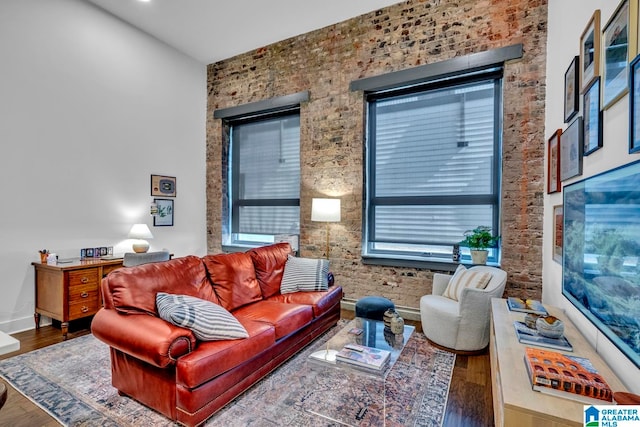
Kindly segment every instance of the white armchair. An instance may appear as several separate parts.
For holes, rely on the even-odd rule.
[[[423,332],[429,340],[440,346],[459,351],[476,351],[485,348],[489,341],[491,298],[498,298],[502,296],[506,285],[507,273],[499,268],[484,266],[474,266],[468,270],[479,272],[487,272],[491,273],[491,279],[484,289],[468,288],[463,288],[459,297],[459,301],[443,296],[450,280],[453,276],[438,273],[434,273],[432,295],[421,296],[420,309]]]

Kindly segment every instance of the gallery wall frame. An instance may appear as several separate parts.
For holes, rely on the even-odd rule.
[[[597,77],[586,90],[583,97],[583,130],[584,140],[583,155],[587,156],[603,146],[603,137],[602,114],[600,107],[600,96],[601,92],[600,87],[601,78]]]
[[[560,144],[562,133],[562,129],[557,129],[554,133],[548,140],[547,184],[547,193],[549,194],[561,191],[560,170]]]
[[[563,247],[563,205],[557,205],[553,207],[553,246],[552,250],[553,256],[553,260],[559,263],[562,263]]]
[[[572,122],[566,130],[562,133],[560,141],[560,179],[563,181],[582,174],[583,128],[583,121],[581,116],[580,116]]]
[[[158,210],[157,214],[153,216],[153,226],[174,226],[174,199],[161,199],[155,198],[154,202],[157,206]]]
[[[172,197],[176,197],[176,177],[167,176],[161,175],[151,175],[151,196]]]
[[[628,92],[629,61],[636,55],[637,49],[638,25],[638,0],[622,0],[604,27],[602,33],[602,52],[603,68],[602,97],[603,109],[607,109],[614,104]]]
[[[578,65],[580,56],[575,56],[571,62],[565,74],[564,99],[565,99],[564,106],[564,122],[567,123],[579,112],[579,97],[578,82],[579,70]]]
[[[580,38],[580,92],[582,93],[590,84],[594,79],[600,75],[600,51],[601,43],[600,39],[601,31],[601,13],[598,8],[594,12],[583,32]]]
[[[629,105],[629,154],[640,152],[640,54],[630,63],[630,79],[629,84],[630,88]]]

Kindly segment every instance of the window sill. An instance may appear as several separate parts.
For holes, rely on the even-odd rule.
[[[393,258],[381,256],[363,255],[362,258],[362,263],[366,265],[375,265],[393,267],[403,267],[442,271],[447,272],[454,272],[460,264],[461,264],[468,268],[475,265],[470,262],[466,262],[456,263],[452,261],[447,261],[431,259],[400,258],[396,257]],[[485,265],[500,268],[499,264],[489,262]]]

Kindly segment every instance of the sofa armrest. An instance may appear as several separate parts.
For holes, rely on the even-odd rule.
[[[442,296],[452,276],[440,273],[433,273],[432,290],[432,295]]]
[[[122,314],[110,309],[101,308],[95,315],[91,325],[91,329],[94,336],[114,348],[143,361],[158,367],[163,368],[174,363],[177,358],[192,351],[196,343],[196,338],[190,330],[178,327],[160,318],[145,314]]]

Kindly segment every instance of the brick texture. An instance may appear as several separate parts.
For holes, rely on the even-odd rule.
[[[325,224],[310,222],[311,198],[316,197],[340,197],[342,201],[342,221],[331,225],[331,268],[347,297],[356,299],[366,295],[380,295],[390,298],[399,306],[418,308],[420,296],[430,292],[433,272],[425,269],[381,267],[361,264],[364,141],[364,101],[362,93],[349,91],[349,83],[354,80],[520,43],[524,46],[524,58],[506,64],[504,76],[503,167],[502,188],[502,266],[509,274],[506,294],[541,298],[543,192],[544,188],[544,132],[547,2],[542,0],[410,0],[315,31],[285,40],[208,66],[207,183],[208,252],[221,252],[221,224],[224,187],[221,168],[224,145],[222,123],[213,119],[213,111],[306,90],[310,90],[310,101],[301,106],[301,256],[323,257],[325,241]]]

